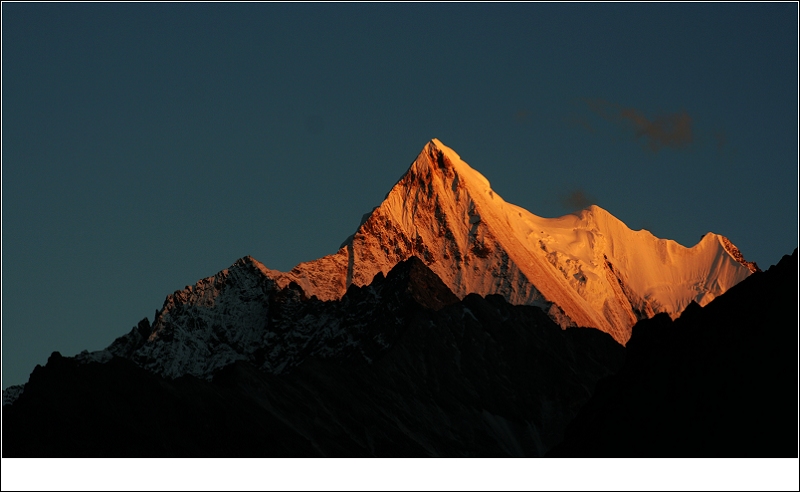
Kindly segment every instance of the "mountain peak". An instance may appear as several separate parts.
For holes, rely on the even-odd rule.
[[[754,271],[737,257],[735,247],[710,238],[689,249],[671,240],[659,239],[647,231],[633,231],[606,210],[596,205],[558,218],[542,218],[504,200],[491,189],[489,181],[440,140],[433,138],[426,144],[401,179],[391,189],[383,202],[364,218],[355,233],[332,255],[298,265],[291,272],[274,277],[281,288],[293,280],[309,295],[326,301],[341,298],[350,286],[367,286],[379,272],[386,276],[394,266],[414,255],[441,279],[451,292],[461,299],[472,292],[480,295],[499,294],[511,303],[539,306],[563,327],[576,326],[595,327],[612,335],[619,343],[626,343],[635,322],[661,311],[677,317],[692,300],[703,306]]]
[[[486,192],[491,191],[489,182],[486,178],[463,161],[459,154],[436,138],[433,138],[425,145],[400,182],[402,184],[407,177],[412,184],[417,176],[424,178],[422,183],[426,184],[433,175],[437,175],[444,186],[450,186],[454,193],[461,182],[466,180],[482,191]]]
[[[459,162],[463,163],[461,157],[451,148],[442,143],[439,139],[433,137],[426,145],[423,149],[423,151],[428,150],[441,152],[451,162]]]

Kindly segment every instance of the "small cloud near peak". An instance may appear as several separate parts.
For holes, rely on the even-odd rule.
[[[688,147],[694,140],[692,117],[685,111],[664,114],[649,118],[641,111],[632,107],[624,107],[618,104],[601,99],[584,99],[583,101],[592,112],[623,129],[632,129],[636,139],[644,138],[650,151],[657,152],[664,147],[676,149],[682,149]]]
[[[648,139],[648,147],[656,153],[661,147],[682,148],[692,143],[692,119],[685,111],[659,116],[650,120],[637,110],[632,108],[620,111],[620,117],[633,124],[637,138],[644,136]]]
[[[584,209],[597,202],[596,199],[581,188],[577,188],[562,196],[560,201],[563,207],[571,212]]]

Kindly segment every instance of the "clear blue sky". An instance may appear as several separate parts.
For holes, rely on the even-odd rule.
[[[112,4],[2,3],[2,385],[19,384],[56,349],[66,355],[100,349],[161,307],[166,294],[214,274],[248,253],[275,270],[333,253],[356,228],[363,213],[376,206],[430,138],[438,137],[488,178],[497,194],[541,216],[560,216],[593,201],[630,225],[691,247],[709,230],[729,237],[749,259],[766,268],[798,246],[798,57],[797,4],[297,4]]]

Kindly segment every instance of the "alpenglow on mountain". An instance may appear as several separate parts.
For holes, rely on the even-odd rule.
[[[172,378],[186,374],[206,378],[235,360],[249,360],[267,372],[279,374],[298,366],[308,357],[336,357],[359,344],[347,323],[297,311],[285,320],[274,320],[279,306],[294,299],[340,300],[351,287],[369,286],[377,276],[385,277],[395,265],[416,255],[460,300],[471,294],[503,296],[510,304],[538,306],[562,328],[578,326],[601,329],[623,345],[629,340],[634,323],[662,312],[675,318],[693,301],[703,306],[757,270],[726,237],[708,232],[698,244],[688,249],[671,240],[658,239],[646,230],[634,231],[597,205],[559,218],[542,218],[505,201],[490,188],[489,181],[436,138],[429,142],[380,205],[364,216],[360,225],[335,254],[300,264],[289,272],[273,271],[248,255],[221,272],[168,296],[152,323],[144,322],[105,350],[82,356],[94,360],[106,360],[113,355],[129,358],[153,372]],[[277,331],[267,328],[276,324],[287,327]]]
[[[340,300],[351,286],[369,286],[377,276],[385,277],[397,264],[416,255],[461,300],[471,293],[482,295],[498,294],[511,304],[538,306],[561,327],[597,328],[625,345],[635,322],[664,312],[675,319],[693,300],[702,307],[759,269],[748,261],[726,237],[709,232],[691,249],[670,240],[657,238],[646,230],[634,231],[598,205],[558,218],[542,218],[505,201],[491,189],[489,181],[438,140],[433,138],[424,148],[379,206],[362,218],[362,223],[334,254],[298,265],[289,272],[273,271],[248,255],[224,271],[168,296],[152,323],[146,321],[102,351],[78,355],[80,359],[102,361],[118,355],[158,374],[173,378],[188,374],[206,379],[235,360],[254,360],[261,369],[278,375],[298,365],[309,356],[339,356],[339,348],[358,345],[347,325],[298,312],[279,324],[289,328],[276,332],[266,328],[275,324],[276,305],[295,299]]]
[[[152,323],[146,318],[103,350],[65,358],[54,352],[45,367],[37,366],[26,385],[4,389],[4,449],[16,456],[543,456],[562,440],[566,428],[605,377],[617,373],[628,352],[622,345],[637,345],[633,325],[645,318],[670,319],[703,307],[758,270],[724,237],[709,232],[692,249],[628,227],[597,205],[560,218],[541,218],[505,201],[492,191],[487,180],[436,139],[429,142],[379,206],[369,213],[335,254],[298,265],[289,272],[272,271],[250,256],[241,258],[228,268],[168,296]],[[135,416],[164,415],[155,428]],[[759,272],[742,285],[766,275]]]
[[[561,327],[576,326],[597,328],[612,335],[619,343],[626,344],[636,321],[664,312],[675,318],[693,301],[703,306],[758,269],[755,263],[746,262],[737,248],[725,237],[708,232],[698,244],[688,249],[671,240],[659,239],[646,230],[634,231],[604,209],[594,205],[578,213],[556,218],[542,218],[505,201],[491,189],[489,181],[436,138],[429,142],[379,206],[364,217],[356,233],[348,238],[337,253],[299,265],[287,273],[263,270],[282,286],[296,281],[307,295],[326,300],[340,299],[350,285],[368,285],[377,273],[387,274],[395,264],[413,255],[420,257],[460,299],[470,293],[503,295],[510,303],[542,307]]]

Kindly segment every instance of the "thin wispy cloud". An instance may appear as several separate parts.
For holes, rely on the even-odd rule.
[[[642,111],[636,108],[622,106],[618,104],[601,99],[587,99],[582,100],[590,110],[602,118],[614,124],[623,131],[632,131],[635,139],[643,139],[648,149],[656,153],[664,147],[680,150],[687,148],[694,142],[693,123],[692,117],[685,111],[663,114],[649,117]]]
[[[631,108],[620,111],[620,117],[632,123],[635,129],[637,138],[644,137],[648,140],[648,145],[655,153],[662,147],[668,147],[678,149],[685,147],[692,143],[693,138],[692,131],[692,119],[685,111],[659,116],[650,120],[635,108]]]

